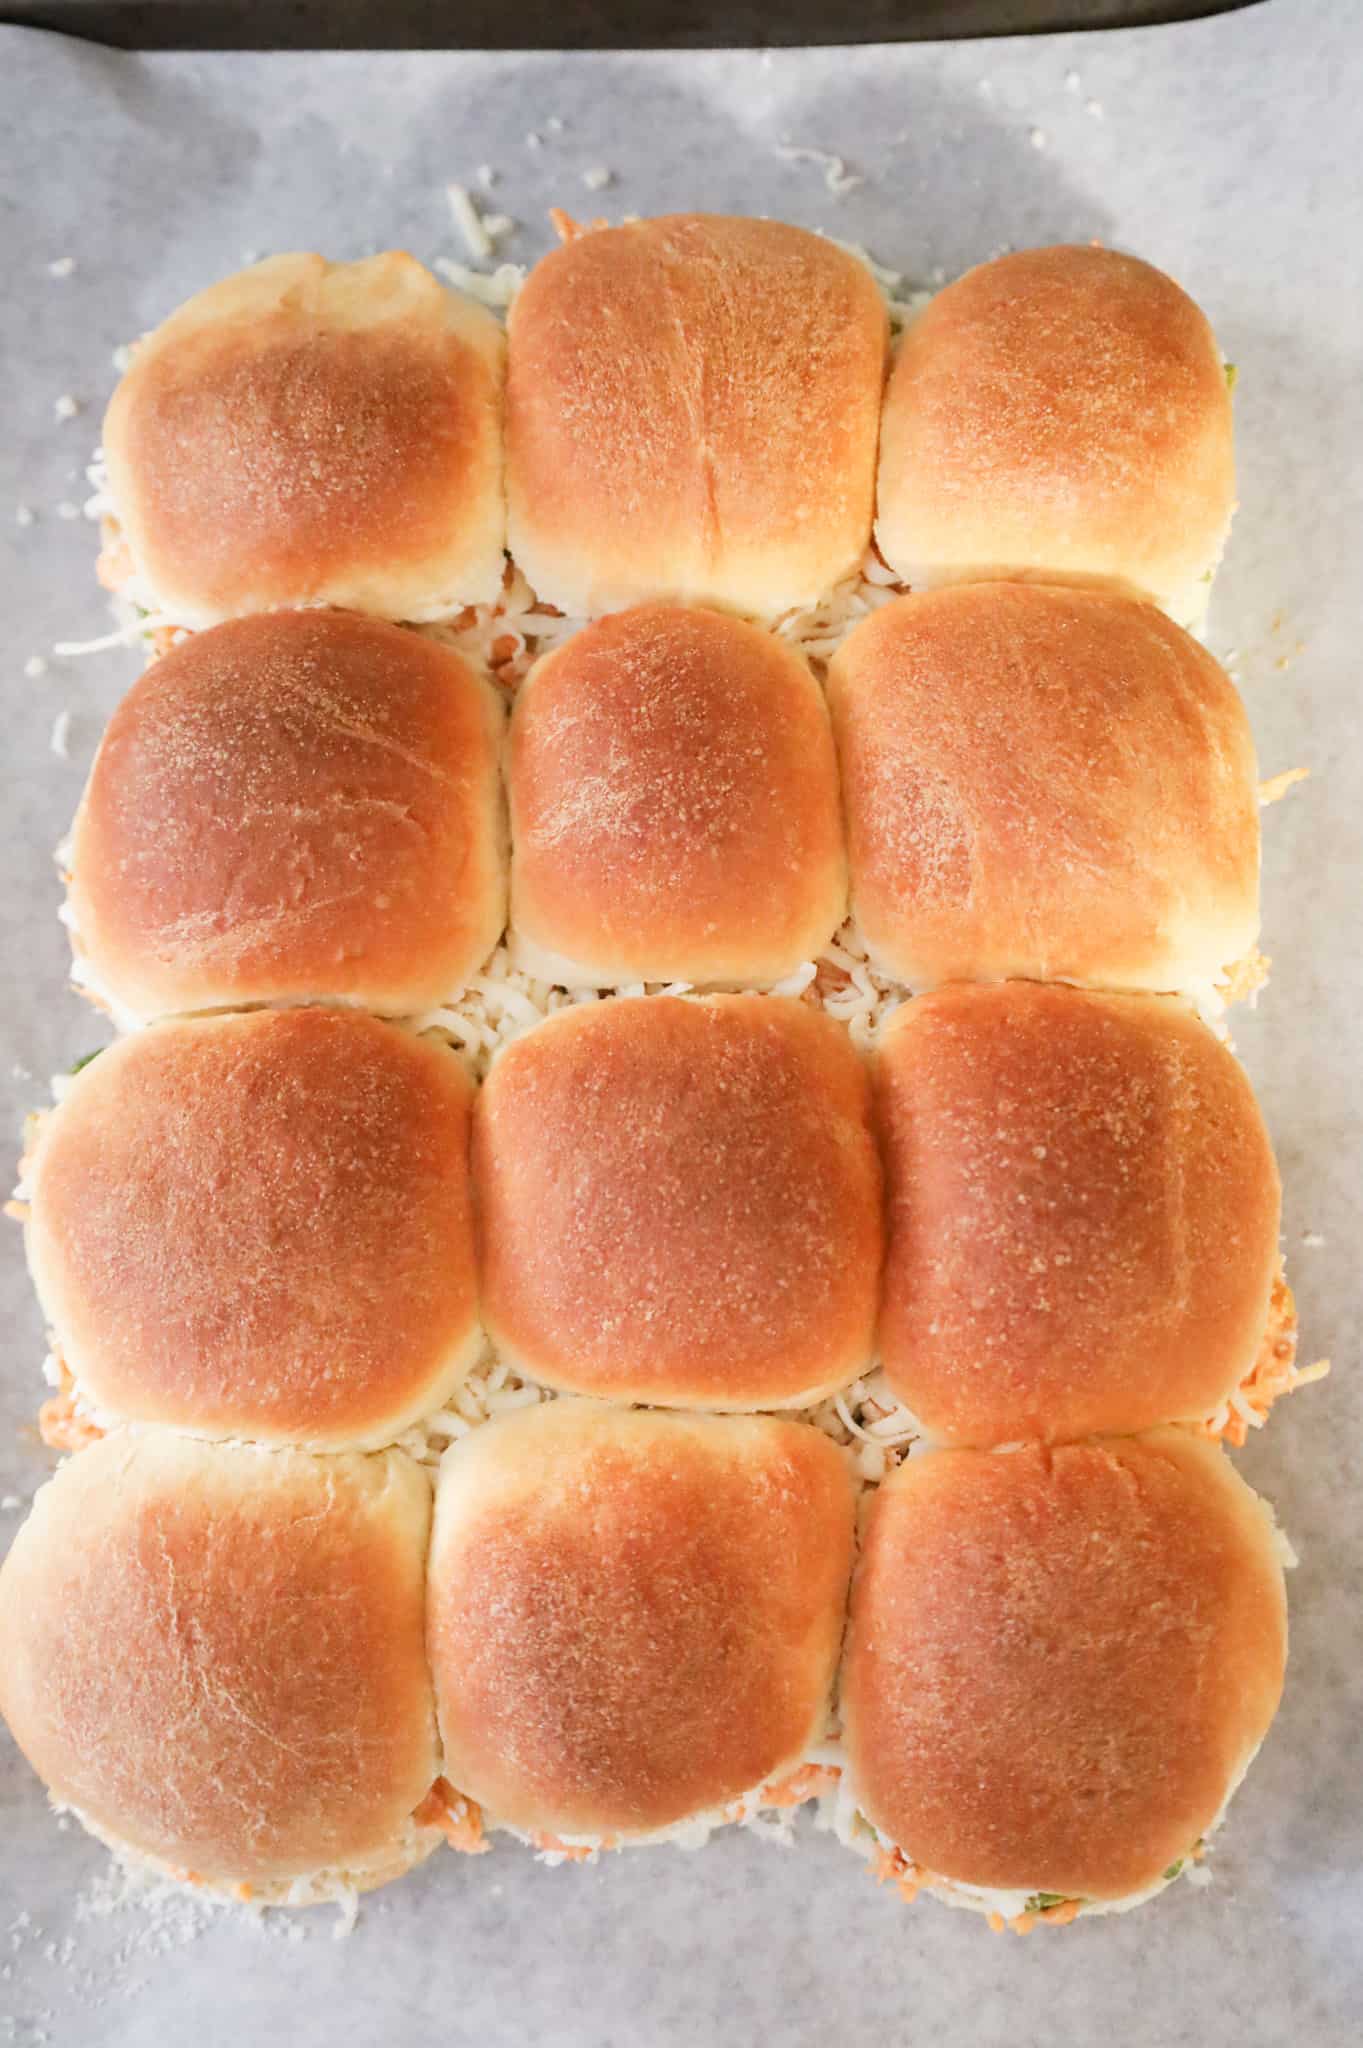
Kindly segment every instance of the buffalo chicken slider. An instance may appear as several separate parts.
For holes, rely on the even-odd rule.
[[[573,988],[648,981],[771,984],[821,953],[845,915],[846,882],[836,758],[824,698],[805,662],[785,644],[752,624],[711,611],[656,604],[636,608],[587,627],[537,664],[515,702],[508,770],[512,841],[512,957],[528,971]]]
[[[881,1182],[864,1065],[839,1024],[790,998],[750,996],[627,999],[562,1010],[508,1047],[495,1062],[475,1107],[473,1162],[481,1241],[483,1315],[499,1355],[527,1377],[575,1393],[686,1408],[800,1408],[853,1379],[870,1361],[881,1253]]]
[[[799,228],[767,220],[682,213],[579,234],[535,266],[510,311],[507,381],[507,466],[510,550],[541,599],[572,615],[587,617],[665,595],[767,617],[818,599],[858,566],[870,539],[877,435],[888,331],[886,311],[868,268],[834,243]]]
[[[553,1854],[573,1856],[641,1839],[674,1838],[800,1798],[818,1783],[807,1753],[823,1741],[853,1545],[853,1480],[843,1451],[809,1425],[770,1417],[682,1417],[561,1400],[492,1421],[450,1449],[441,1465],[429,1582],[429,1640],[447,1779],[460,1796],[479,1805],[484,1823],[511,1829]]]
[[[416,1819],[439,1772],[432,1693],[423,1640],[423,1581],[431,1510],[429,1477],[403,1455],[321,1457],[249,1446],[205,1445],[162,1431],[122,1431],[70,1459],[40,1491],[0,1573],[0,1705],[17,1741],[57,1802],[128,1861],[258,1902],[303,1903],[394,1879],[440,1842],[438,1826]]]
[[[907,1893],[924,1885],[951,1903],[988,1911],[1024,1930],[1039,1916],[1059,1920],[1137,1905],[1194,1863],[1269,1728],[1281,1693],[1287,1641],[1281,1543],[1269,1512],[1217,1447],[1178,1429],[1145,1436],[1008,1452],[939,1451],[912,1456],[877,1490],[865,1533],[842,1676],[841,1702],[851,1793],[864,1824],[851,1832]]]
[[[26,1170],[30,1199],[27,1239],[30,1268],[61,1359],[82,1408],[104,1422],[160,1423],[195,1434],[332,1448],[381,1446],[448,1398],[480,1348],[468,1151],[472,1085],[455,1052],[358,1013],[307,1009],[165,1023],[114,1044],[78,1074],[61,1104],[43,1118]]]
[[[1099,583],[1151,598],[1185,626],[1201,620],[1235,505],[1231,401],[1223,358],[1204,313],[1167,275],[1132,257],[1094,246],[1056,246],[1009,253],[971,270],[934,297],[904,335],[887,391],[881,430],[877,538],[886,560],[912,589],[997,577]]]
[[[1152,605],[1109,594],[1038,585],[983,583],[905,597],[881,609],[852,632],[831,662],[830,700],[840,752],[849,846],[853,914],[880,971],[919,990],[947,981],[1022,978],[1192,993],[1210,1002],[1256,963],[1260,830],[1255,756],[1247,716],[1231,681],[1210,655]]]
[[[876,1065],[878,1120],[888,1176],[889,1223],[879,1341],[888,1381],[931,1438],[962,1445],[1138,1430],[1162,1421],[1210,1422],[1296,1323],[1279,1271],[1280,1182],[1270,1142],[1247,1076],[1228,1048],[1191,1012],[1171,999],[1012,983],[945,988],[900,1007],[882,1035]]]
[[[105,416],[103,442],[117,530],[103,572],[143,606],[191,628],[286,605],[330,604],[395,619],[429,620],[497,597],[505,571],[501,420],[504,337],[490,312],[444,287],[408,254],[393,252],[338,265],[306,252],[275,256],[198,293],[137,345]]]
[[[117,708],[97,753],[69,841],[69,905],[77,983],[125,1025],[172,1014],[282,1001],[342,999],[388,1014],[416,1013],[450,999],[498,942],[505,918],[505,833],[498,765],[504,716],[492,690],[458,655],[411,631],[342,612],[283,611],[226,624],[185,641],[150,666]]]

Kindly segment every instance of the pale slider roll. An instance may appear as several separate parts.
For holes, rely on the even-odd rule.
[[[1245,1072],[1226,1046],[1184,1006],[1170,1000],[1010,983],[993,987],[950,986],[896,1011],[880,1041],[876,1069],[878,1118],[888,1178],[889,1228],[878,1345],[890,1382],[930,1437],[963,1445],[1058,1439],[1210,1417],[1253,1367],[1267,1341],[1278,1254],[1280,1183],[1268,1135]]]
[[[480,1343],[468,1159],[471,1083],[455,1053],[357,1013],[299,1010],[163,1024],[111,1046],[77,1076],[60,1106],[44,1119],[30,1165],[29,1264],[57,1349],[86,1403],[100,1417],[169,1425],[199,1435],[338,1447],[382,1445],[445,1400],[472,1363]]]
[[[888,316],[866,266],[828,241],[799,228],[764,220],[681,213],[578,235],[534,268],[510,314],[507,384],[507,469],[511,552],[540,598],[573,615],[590,616],[657,595],[718,604],[764,617],[811,602],[856,568],[870,539],[879,408],[887,352]]]
[[[807,1424],[769,1418],[676,1417],[562,1400],[495,1420],[454,1446],[441,1464],[429,1579],[429,1642],[447,1777],[492,1822],[562,1846],[565,1837],[594,1846],[658,1834],[699,1817],[718,1821],[725,1807],[791,1769],[823,1735],[853,1550],[853,1483],[844,1453]]]
[[[428,620],[496,597],[504,569],[501,416],[504,340],[488,311],[446,289],[408,254],[391,252],[353,263],[333,264],[312,253],[274,256],[197,294],[140,343],[107,411],[103,438],[110,490],[138,601],[191,627],[289,604],[330,604],[398,619]]]
[[[859,1808],[917,1879],[955,1902],[1011,1915],[1056,1907],[1121,1910],[1173,1880],[1216,1822],[1267,1731],[1279,1701],[1287,1645],[1281,1547],[1269,1510],[1237,1475],[1223,1451],[1186,1432],[1163,1428],[1144,1437],[1002,1453],[947,1451],[911,1457],[878,1489],[864,1537],[842,1676],[842,1710],[850,1770]]]
[[[72,829],[68,910],[79,985],[125,1025],[171,1014],[280,1001],[341,998],[388,1014],[419,1013],[458,992],[494,948],[505,919],[505,827],[498,765],[503,714],[493,691],[459,656],[410,631],[345,612],[283,612],[232,622],[190,638],[151,666],[119,705],[101,743]]]
[[[889,383],[881,428],[876,539],[888,563],[915,589],[980,578],[1012,577],[1098,582],[1150,597],[1185,626],[1200,621],[1228,532],[1235,501],[1230,392],[1221,354],[1204,313],[1168,276],[1135,258],[1092,246],[1057,246],[1011,253],[975,268],[935,297],[905,333]]]
[[[218,1890],[247,1888],[261,1902],[300,1903],[396,1878],[440,1841],[438,1830],[412,1820],[438,1770],[432,1693],[423,1640],[424,1563],[431,1514],[428,1477],[402,1454],[328,1458],[242,1446],[205,1446],[162,1432],[121,1432],[68,1461],[39,1493],[0,1574],[0,1705],[17,1741],[55,1800],[125,1858]]]
[[[761,628],[716,612],[653,603],[590,625],[537,664],[516,700],[511,727],[508,780],[512,831],[512,958],[527,971],[571,987],[602,987],[643,980],[770,984],[820,953],[845,915],[846,883],[836,757],[824,698],[803,659]]]
[[[1246,712],[1230,679],[1202,647],[1151,605],[1092,591],[994,582],[908,596],[889,604],[853,631],[830,665],[830,700],[841,758],[854,916],[879,969],[919,990],[952,980],[1035,979],[1210,995],[1231,968],[1251,954],[1257,934],[1260,833],[1256,760]]]
[[[835,1021],[791,999],[749,996],[622,1000],[562,1011],[508,1047],[496,1061],[475,1105],[473,1168],[481,1235],[483,1319],[500,1355],[529,1377],[555,1387],[627,1401],[726,1409],[802,1406],[856,1377],[870,1359],[881,1252],[881,1186],[864,1065]]]

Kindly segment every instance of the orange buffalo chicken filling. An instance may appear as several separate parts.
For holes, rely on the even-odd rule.
[[[1007,1917],[996,1911],[987,1914],[987,1925],[995,1933],[1011,1932],[1024,1937],[1041,1924],[1062,1927],[1071,1924],[1080,1914],[1084,1901],[1078,1898],[1038,1893],[1028,1900],[1022,1913]],[[872,1864],[872,1873],[877,1884],[893,1883],[904,1901],[912,1904],[922,1887],[936,1884],[952,1889],[952,1884],[906,1858],[901,1850],[882,1847],[877,1848]],[[1163,1874],[1170,1881],[1180,1873],[1185,1861],[1201,1862],[1205,1854],[1205,1844],[1199,1840],[1187,1854]]]
[[[1231,1400],[1203,1427],[1208,1435],[1240,1447],[1246,1442],[1249,1428],[1262,1426],[1276,1400],[1326,1376],[1331,1368],[1328,1360],[1321,1360],[1301,1369],[1294,1364],[1299,1334],[1295,1300],[1279,1265],[1273,1284],[1264,1335],[1254,1364]]]
[[[462,1853],[472,1855],[484,1853],[491,1847],[484,1834],[481,1809],[477,1802],[460,1795],[443,1776],[436,1779],[429,1792],[414,1812],[413,1819],[418,1826],[438,1826],[450,1847]]]
[[[60,1382],[58,1392],[42,1403],[38,1413],[38,1429],[43,1443],[55,1451],[74,1452],[102,1439],[107,1432],[87,1414],[79,1410],[75,1383],[61,1356],[56,1354]]]
[[[492,1847],[485,1835],[480,1805],[456,1791],[444,1777],[438,1778],[412,1817],[418,1825],[440,1827],[451,1847],[464,1853],[479,1854]],[[833,1788],[839,1777],[838,1769],[819,1765],[806,1765],[761,1787],[754,1803],[757,1809],[795,1807]],[[600,1852],[618,1849],[621,1843],[614,1832],[602,1836],[597,1844],[571,1843],[550,1831],[536,1830],[529,1837],[534,1848],[574,1864],[591,1860]],[[724,1809],[723,1819],[734,1823],[746,1819],[754,1807],[740,1799]]]

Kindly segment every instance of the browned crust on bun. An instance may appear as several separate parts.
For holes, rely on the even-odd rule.
[[[1233,684],[1209,653],[1153,606],[1113,595],[1033,584],[981,583],[906,597],[880,609],[853,631],[830,665],[829,693],[841,763],[855,917],[876,965],[913,987],[1014,977],[1160,990],[1207,986],[1252,950],[1258,930],[1259,814],[1256,762],[1248,720]]]
[[[840,1636],[852,1545],[853,1482],[843,1452],[806,1424],[769,1418],[679,1417],[560,1401],[494,1421],[457,1445],[442,1463],[430,1574],[429,1642],[448,1777],[496,1822],[534,1833],[596,1837],[642,1835],[718,1809],[794,1764],[822,1732]]]
[[[1103,1902],[1155,1886],[1213,1824],[1271,1723],[1281,1691],[1286,1644],[1284,1587],[1269,1514],[1219,1450],[1183,1431],[1163,1429],[1142,1438],[1007,1453],[943,1452],[911,1457],[877,1491],[864,1540],[842,1680],[843,1719],[859,1805],[875,1826],[925,1873],[967,1885]]]
[[[141,1018],[278,1000],[341,997],[393,1015],[430,1008],[458,990],[494,948],[505,920],[505,833],[499,772],[503,714],[492,690],[457,655],[418,634],[352,613],[279,612],[223,625],[187,640],[153,664],[118,706],[96,756],[72,835],[70,905],[81,971],[116,1010]]]
[[[797,1407],[849,1381],[870,1357],[881,1249],[881,1188],[864,1066],[839,1025],[809,1007],[780,997],[726,996],[693,1001],[660,996],[562,1011],[509,1047],[496,1062],[475,1106],[473,1165],[480,1224],[484,1318],[500,1354],[537,1380],[573,1391],[681,1407]]]
[[[269,1888],[321,1871],[394,1874],[439,1839],[433,1830],[415,1838],[407,1823],[438,1770],[432,1695],[423,1642],[423,1574],[431,1505],[427,1475],[401,1455],[324,1458],[245,1446],[202,1445],[162,1432],[121,1432],[68,1461],[40,1492],[0,1574],[0,1703],[16,1739],[58,1803],[70,1805],[105,1839],[189,1877]]]
[[[312,253],[275,256],[196,295],[139,344],[106,414],[103,437],[112,495],[143,598],[193,627],[286,604],[330,603],[395,618],[429,618],[495,597],[502,580],[504,528],[501,463],[503,336],[489,312],[447,290],[408,254],[391,252],[352,264],[330,264]]]
[[[766,617],[814,599],[855,568],[870,538],[876,442],[889,328],[879,292],[864,264],[812,233],[774,221],[679,213],[580,235],[535,266],[510,314],[507,389],[509,531],[513,555],[540,596],[572,615],[588,616],[658,595],[719,604]]]
[[[888,386],[881,430],[877,540],[887,562],[914,588],[1000,575],[1103,582],[1152,598],[1186,625],[1200,618],[1235,502],[1231,404],[1221,355],[1205,315],[1169,277],[1138,259],[1098,247],[1061,245],[1011,253],[979,266],[938,294],[905,333]]]
[[[1264,1332],[1278,1256],[1280,1184],[1269,1139],[1246,1074],[1229,1050],[1191,1013],[1172,1001],[1011,983],[995,987],[949,987],[900,1008],[881,1039],[876,1064],[877,1114],[888,1179],[889,1228],[880,1324],[880,1354],[891,1383],[930,1436],[967,1445],[1071,1437],[1209,1416],[1253,1364]]]
[[[479,1339],[468,1147],[472,1086],[456,1054],[357,1013],[302,1009],[161,1025],[112,1046],[77,1077],[63,1103],[45,1120],[31,1167],[30,1268],[63,1359],[94,1408],[119,1418],[172,1425],[195,1434],[333,1446],[382,1444],[446,1398],[475,1355]]]
[[[821,951],[845,915],[846,881],[836,757],[823,695],[800,656],[762,629],[714,611],[648,604],[591,624],[537,664],[516,702],[511,728],[508,778],[512,825],[512,956],[571,985],[607,986],[639,980],[771,983]]]

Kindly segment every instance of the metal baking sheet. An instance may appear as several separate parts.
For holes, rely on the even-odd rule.
[[[1306,765],[1312,779],[1265,815],[1265,939],[1274,979],[1235,1030],[1277,1137],[1286,1184],[1285,1243],[1310,1357],[1332,1355],[1335,1377],[1286,1405],[1241,1461],[1277,1505],[1303,1560],[1292,1581],[1293,1659],[1281,1717],[1218,1843],[1211,1887],[1178,1887],[1142,1913],[1015,1941],[926,1901],[908,1910],[828,1838],[806,1838],[790,1853],[735,1834],[702,1852],[617,1856],[588,1869],[548,1870],[508,1847],[470,1864],[448,1854],[363,1907],[353,1935],[333,1942],[334,1910],[258,1925],[193,1907],[118,1908],[102,1852],[55,1821],[12,1745],[0,1749],[0,2040],[131,2047],[288,2040],[299,2048],[368,2048],[378,2040],[644,2048],[865,2039],[953,2048],[1299,2043],[1344,2048],[1363,2034],[1363,1710],[1363,1525],[1354,1485],[1363,1414],[1355,1363],[1363,1176],[1359,916],[1363,815],[1356,624],[1363,569],[1363,381],[1358,374],[1358,251],[1363,245],[1363,24],[1355,8],[1275,0],[1191,26],[1069,38],[758,54],[129,56],[27,30],[0,30],[0,415],[0,581],[4,596],[4,992],[0,1076],[11,1133],[54,1071],[102,1040],[100,1022],[67,992],[52,847],[67,824],[102,723],[135,669],[130,654],[56,659],[51,643],[105,630],[91,528],[75,516],[117,346],[248,255],[301,246],[352,256],[386,245],[459,256],[443,185],[496,171],[490,202],[525,224],[503,253],[523,262],[547,245],[546,208],[645,212],[685,206],[773,213],[855,240],[925,284],[1009,245],[1093,236],[1143,252],[1191,287],[1237,364],[1242,506],[1215,601],[1211,639],[1242,681],[1266,773]],[[1,1256],[0,1531],[16,1524],[49,1461],[28,1436],[44,1343],[14,1231]],[[787,147],[822,150],[845,167],[785,155]]]
[[[380,8],[371,0],[293,0],[286,10],[270,0],[5,0],[5,18],[123,47],[138,49],[418,48],[505,49],[709,48],[925,40],[1133,26],[1206,16],[1259,0],[864,0],[853,16],[839,0],[576,0],[567,10],[556,0],[526,0],[513,12],[500,0],[392,0]]]

